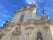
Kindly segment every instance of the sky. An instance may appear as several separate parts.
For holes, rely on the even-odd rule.
[[[5,24],[7,20],[12,20],[13,17],[17,9],[18,10],[20,8],[21,8],[26,5],[34,3],[32,4],[35,4],[37,8],[37,12],[36,13],[40,15],[42,15],[42,10],[45,9],[48,16],[49,16],[50,20],[53,20],[53,0],[0,0],[0,27],[4,26],[2,25]]]

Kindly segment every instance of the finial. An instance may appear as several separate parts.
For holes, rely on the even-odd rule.
[[[44,8],[43,13],[43,15],[46,15],[46,10]]]

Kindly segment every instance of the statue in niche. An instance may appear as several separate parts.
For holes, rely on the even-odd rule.
[[[41,32],[37,32],[37,36],[36,40],[43,40],[42,35],[42,33]]]

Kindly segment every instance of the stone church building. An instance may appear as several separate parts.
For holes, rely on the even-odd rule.
[[[27,5],[22,8],[21,8],[18,10],[16,12],[12,20],[8,22],[5,24],[4,25],[2,29],[1,27],[0,36],[0,40],[53,40],[53,29],[52,31],[53,26],[53,22],[48,19],[50,18],[46,15],[46,11],[44,9],[42,13],[44,14],[41,16],[36,14],[36,6],[33,4],[29,5]]]

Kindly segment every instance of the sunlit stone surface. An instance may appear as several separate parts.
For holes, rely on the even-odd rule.
[[[53,40],[53,36],[52,27],[53,23],[50,21],[49,21],[48,17],[45,12],[44,10],[43,12],[43,16],[40,16],[36,14],[36,7],[33,3],[32,5],[28,5],[24,7],[19,10],[17,10],[12,20],[9,22],[5,24],[4,23],[4,27],[0,29],[1,30],[0,33],[0,40]]]

